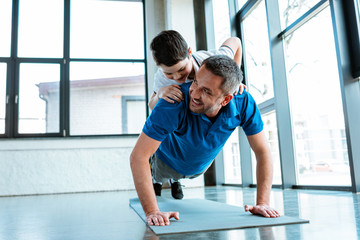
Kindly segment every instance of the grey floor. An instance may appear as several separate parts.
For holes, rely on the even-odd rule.
[[[274,189],[272,193],[271,204],[283,214],[311,220],[309,224],[301,224],[271,227],[242,229],[168,235],[157,237],[129,207],[129,198],[136,197],[136,191],[130,191],[74,194],[15,197],[0,197],[0,239],[13,240],[21,239],[32,240],[46,240],[59,239],[63,240],[80,239],[90,240],[95,239],[211,239],[287,239],[291,240],[302,239],[360,239],[360,196],[349,192],[294,190],[284,190]],[[255,189],[244,189],[236,187],[209,187],[205,188],[184,188],[185,198],[202,198],[239,206],[254,203],[256,194]],[[163,197],[170,197],[170,191],[166,188],[163,192]]]

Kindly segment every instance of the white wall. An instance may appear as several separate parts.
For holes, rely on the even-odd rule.
[[[64,139],[60,138],[50,139],[30,139],[0,140],[0,196],[9,195],[44,194],[51,193],[60,193],[117,190],[134,189],[129,162],[129,156],[136,141],[137,137],[109,137],[105,138],[78,138]]]

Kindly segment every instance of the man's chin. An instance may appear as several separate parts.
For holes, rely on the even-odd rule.
[[[190,105],[189,110],[190,108],[190,111],[194,113],[201,114],[202,113],[202,109],[198,109],[193,107]]]

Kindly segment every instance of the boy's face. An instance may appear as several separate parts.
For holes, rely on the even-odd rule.
[[[160,64],[159,66],[163,72],[165,76],[169,79],[174,80],[180,84],[184,83],[188,79],[189,75],[192,71],[193,65],[192,67],[191,56],[191,49],[189,49],[189,56],[184,59],[185,60],[180,61],[174,65],[170,66],[167,66],[163,64]]]

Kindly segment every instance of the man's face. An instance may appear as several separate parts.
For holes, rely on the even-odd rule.
[[[184,60],[180,61],[176,64],[171,66],[167,66],[163,64],[160,64],[159,66],[163,72],[165,76],[169,79],[175,80],[177,82],[181,84],[185,82],[191,72],[192,68],[192,64],[189,58],[187,56]]]
[[[231,94],[225,95],[220,87],[222,83],[223,79],[220,77],[213,74],[204,66],[202,66],[197,73],[195,79],[189,89],[190,95],[190,110],[195,113],[199,113],[204,114],[209,117],[215,117],[221,108],[221,107],[226,105],[232,98]]]

